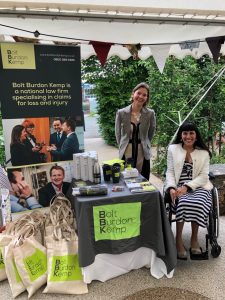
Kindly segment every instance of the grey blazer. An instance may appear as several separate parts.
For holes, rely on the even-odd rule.
[[[115,126],[115,132],[117,143],[119,147],[119,158],[121,159],[125,152],[127,146],[129,142],[131,130],[131,105],[117,111],[116,115]],[[143,107],[141,112],[139,132],[141,142],[143,149],[145,159],[149,161],[151,154],[150,150],[151,148],[151,141],[154,135],[156,127],[156,120],[154,110],[148,109],[150,108]]]

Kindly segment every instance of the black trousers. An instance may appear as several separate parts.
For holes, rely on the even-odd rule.
[[[146,160],[144,157],[142,168],[141,175],[148,180],[149,180],[150,172],[150,160]]]

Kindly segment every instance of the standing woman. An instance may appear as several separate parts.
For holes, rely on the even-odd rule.
[[[30,154],[32,164],[36,164],[40,163],[45,162],[44,157],[44,153],[42,153],[40,152],[42,148],[42,143],[40,144],[37,143],[36,140],[35,136],[33,134],[35,126],[34,123],[27,119],[25,119],[22,124],[26,130],[27,136],[24,142],[25,145]]]
[[[24,142],[26,140],[27,134],[25,129],[24,126],[20,125],[17,125],[13,127],[11,135],[11,141],[10,148],[11,160],[12,166],[17,166],[26,165],[31,163],[31,159],[30,154],[25,145]]]
[[[154,135],[156,126],[156,122],[155,115],[154,111],[146,107],[148,103],[149,99],[149,86],[145,83],[139,83],[133,90],[131,96],[131,105],[117,111],[115,125],[115,131],[117,143],[119,147],[119,155],[120,159],[125,159],[132,158],[134,163],[133,165],[138,169],[139,173],[143,176],[149,181],[150,169],[150,157],[151,141]]]
[[[191,222],[191,226],[192,232],[190,242],[190,255],[191,259],[204,259],[204,255],[198,241],[198,232],[199,226],[206,227],[207,225],[208,216],[212,201],[211,194],[212,185],[209,180],[209,165],[211,153],[203,141],[199,131],[195,124],[189,121],[186,121],[180,126],[173,144],[168,147],[167,163],[166,182],[165,190],[169,191],[176,214],[176,237],[177,257],[180,259],[187,260],[187,252],[183,242],[182,235],[184,222]]]

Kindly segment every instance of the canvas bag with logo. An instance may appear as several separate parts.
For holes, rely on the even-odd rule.
[[[48,273],[47,286],[43,292],[46,293],[79,294],[83,294],[88,292],[87,285],[83,281],[82,271],[79,266],[78,257],[78,238],[73,227],[73,215],[70,204],[66,198],[61,196],[55,200],[50,209],[50,217],[52,225],[51,230],[48,231],[48,235],[45,237],[45,241],[47,249],[48,269]]]
[[[76,294],[83,294],[88,292],[87,285],[83,282],[83,278],[81,268],[79,267],[78,256],[78,241],[73,238],[69,241],[65,239],[62,239],[57,241],[53,239],[48,238],[46,242],[47,246],[48,272],[47,286],[43,292],[46,293]]]
[[[46,248],[43,246],[31,236],[32,237],[26,238],[23,240],[19,240],[18,244],[13,250],[15,261],[16,266],[19,274],[28,292],[28,298],[30,298],[40,287],[46,283],[47,279],[47,263]]]

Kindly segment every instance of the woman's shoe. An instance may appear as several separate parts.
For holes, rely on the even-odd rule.
[[[207,252],[203,252],[201,247],[197,248],[191,248],[189,249],[190,253],[190,259],[195,260],[207,260],[208,258],[208,254]]]
[[[178,252],[177,250],[177,259],[183,260],[187,260],[187,251],[185,250],[186,251]]]

